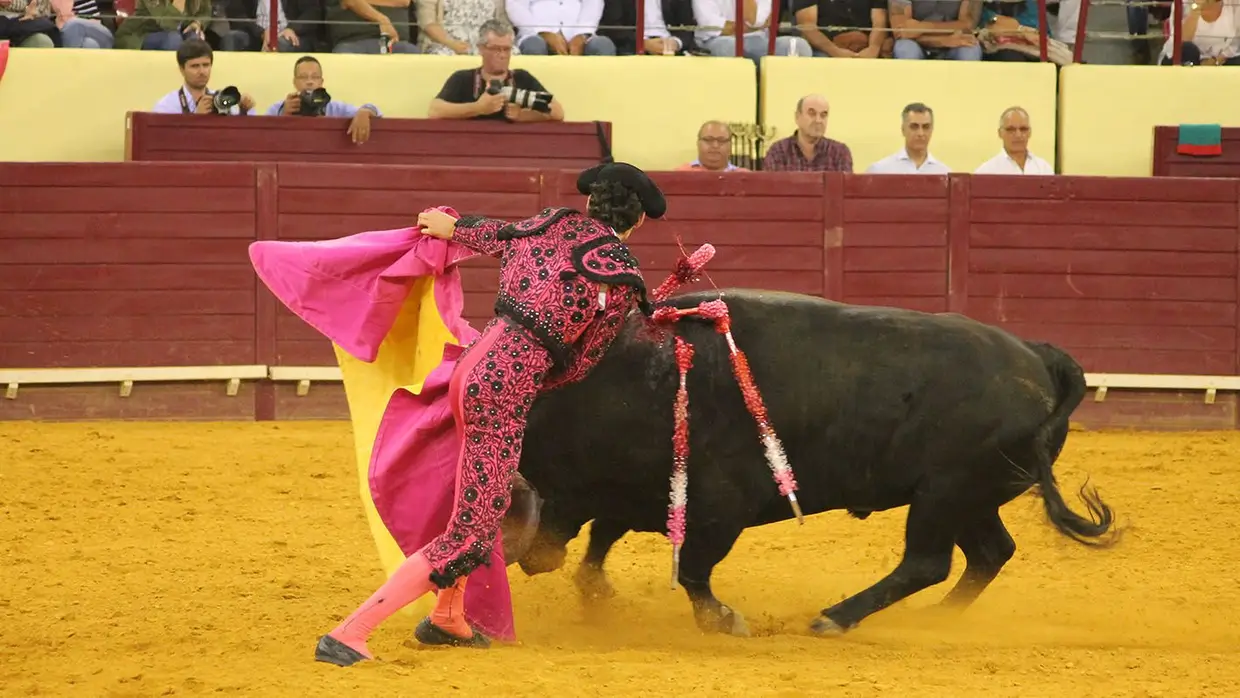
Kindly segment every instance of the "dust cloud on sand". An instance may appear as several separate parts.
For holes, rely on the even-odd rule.
[[[948,619],[931,609],[964,568],[958,552],[951,580],[873,617],[844,638],[813,639],[805,629],[818,610],[874,582],[900,558],[904,510],[876,514],[862,522],[836,512],[748,531],[715,573],[715,593],[746,616],[755,636],[747,639],[703,635],[696,630],[683,590],[669,588],[670,547],[660,535],[631,535],[616,546],[607,566],[618,595],[600,610],[585,612],[570,580],[584,541],[575,540],[565,569],[531,579],[511,567],[520,644],[484,652],[420,648],[409,641],[417,617],[400,614],[378,629],[370,644],[381,660],[347,669],[312,662],[314,641],[376,588],[383,574],[360,506],[350,427],[335,422],[270,424],[8,423],[0,425],[0,695],[133,696],[232,694],[248,696],[755,696],[1225,696],[1240,682],[1240,571],[1240,433],[1150,434],[1073,432],[1056,471],[1068,499],[1088,474],[1129,530],[1115,550],[1090,550],[1059,537],[1045,521],[1039,500],[1023,496],[1002,511],[1019,551],[994,584],[964,617]]]

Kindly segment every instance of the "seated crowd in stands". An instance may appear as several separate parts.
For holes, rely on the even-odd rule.
[[[793,133],[769,144],[761,161],[760,170],[780,172],[838,172],[851,173],[855,171],[851,150],[846,144],[826,136],[830,105],[823,95],[809,94],[796,102],[794,116],[796,127]],[[900,130],[903,143],[896,152],[868,166],[863,172],[869,174],[948,174],[953,170],[930,153],[930,144],[934,127],[934,111],[927,105],[916,101],[902,109]],[[1013,105],[999,114],[997,134],[1003,146],[997,154],[974,170],[974,174],[1054,175],[1053,166],[1029,150],[1028,144],[1032,134],[1031,120],[1027,110]],[[698,158],[682,166],[677,170],[723,173],[752,169],[735,164],[732,154],[733,134],[728,124],[714,120],[703,123],[697,135]],[[738,136],[743,142],[748,135],[739,132]]]
[[[655,55],[736,55],[736,0],[278,0],[275,45],[270,45],[270,0],[0,0],[0,37],[20,47],[114,48],[174,50],[186,39],[198,38],[223,51],[476,54],[473,38],[486,20],[508,21],[517,28],[513,54],[630,55],[636,52],[636,2],[644,2],[643,52]],[[774,43],[775,54],[808,57],[1039,61],[1038,0],[780,0],[781,18],[795,27],[779,31]],[[1216,0],[1184,3],[1183,62],[1204,65],[1240,64],[1240,26],[1235,5]],[[755,59],[769,53],[772,0],[741,0],[745,27],[741,35],[743,55]],[[1053,62],[1064,63],[1073,43],[1081,0],[1051,0],[1048,32]],[[1132,31],[1143,31],[1149,15],[1130,12]],[[1172,54],[1169,40],[1158,62],[1168,63]]]

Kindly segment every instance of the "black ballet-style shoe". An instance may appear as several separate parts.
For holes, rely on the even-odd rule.
[[[343,667],[347,667],[367,659],[364,655],[329,635],[323,635],[318,641],[315,652],[315,660],[332,664]]]
[[[483,634],[474,629],[472,638],[462,638],[447,632],[435,624],[427,616],[415,629],[414,636],[419,642],[425,645],[461,647],[480,649],[486,649],[490,647],[490,640]]]

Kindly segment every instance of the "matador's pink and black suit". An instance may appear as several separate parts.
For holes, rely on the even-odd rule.
[[[455,416],[464,431],[456,511],[449,528],[424,549],[433,569],[431,580],[438,586],[446,588],[487,560],[510,500],[512,476],[518,468],[527,413],[539,391],[580,379],[595,365],[617,334],[626,316],[638,305],[648,314],[651,310],[637,261],[610,228],[572,209],[558,207],[515,224],[465,215],[458,220],[452,240],[501,260],[500,283],[494,317],[460,359],[450,389]]]
[[[458,218],[451,240],[482,253],[498,257],[501,265],[496,315],[460,357],[450,380],[449,395],[461,444],[453,512],[447,528],[406,561],[390,581],[331,633],[320,638],[315,658],[346,666],[367,657],[364,641],[376,623],[428,591],[430,583],[442,590],[462,585],[471,571],[488,562],[510,503],[513,479],[519,464],[527,413],[539,392],[582,379],[605,353],[631,311],[653,312],[638,263],[611,227],[570,208],[550,208],[529,219],[514,223],[468,215]],[[638,194],[647,216],[661,218],[666,207],[662,194],[639,169],[623,164],[607,164],[582,172],[577,188],[585,195],[596,179],[616,180]],[[419,626],[419,639],[452,644],[428,619]],[[399,587],[398,578],[408,567],[412,576],[398,592],[386,595],[383,589]],[[390,610],[380,612],[378,604],[387,604]]]

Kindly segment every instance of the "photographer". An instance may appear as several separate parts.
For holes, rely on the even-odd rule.
[[[351,119],[347,131],[355,144],[365,143],[369,138],[371,117],[380,117],[381,113],[377,107],[368,103],[359,108],[353,105],[332,99],[323,87],[322,67],[318,60],[311,56],[303,56],[297,60],[294,66],[294,91],[289,93],[283,101],[272,104],[265,114],[273,116],[287,115],[320,116]]]
[[[239,93],[234,86],[217,92],[208,89],[213,62],[213,51],[205,41],[200,39],[192,39],[182,42],[175,52],[184,82],[183,86],[160,99],[151,111],[155,113],[173,114],[182,113],[241,115],[252,115],[256,114],[254,99],[248,94]]]
[[[453,119],[489,119],[516,122],[564,121],[564,112],[562,107],[533,75],[522,69],[510,70],[509,66],[514,40],[514,31],[511,24],[493,19],[484,22],[479,30],[477,45],[482,61],[480,68],[459,70],[450,75],[438,94],[430,103],[428,118]]]

